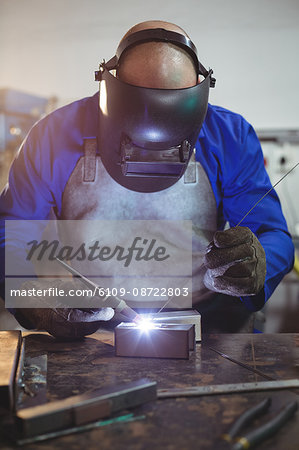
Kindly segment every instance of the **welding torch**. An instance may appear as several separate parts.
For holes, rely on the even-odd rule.
[[[137,322],[140,320],[140,316],[131,308],[127,304],[124,299],[119,298],[119,297],[107,294],[103,296],[99,296],[106,307],[107,306],[113,308],[116,312],[121,314],[131,321]],[[90,289],[94,289],[95,292],[99,292],[104,291],[105,293],[105,289],[101,287],[96,283],[90,280],[78,271],[72,267],[64,261],[56,257],[56,260],[73,275],[81,279],[83,283],[85,283]]]

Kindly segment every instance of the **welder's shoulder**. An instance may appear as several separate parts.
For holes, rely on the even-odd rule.
[[[238,113],[232,111],[221,106],[217,105],[208,104],[207,116],[214,117],[216,121],[217,120],[223,121],[228,123],[231,122],[246,121],[242,115]]]
[[[214,105],[209,104],[207,112],[204,127],[205,125],[205,132],[221,139],[228,139],[231,141],[242,142],[246,136],[248,132],[252,127],[242,115],[227,109],[220,106]]]

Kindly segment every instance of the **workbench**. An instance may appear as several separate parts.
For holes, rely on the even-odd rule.
[[[196,351],[186,360],[116,357],[113,345],[113,334],[109,331],[102,331],[77,342],[58,342],[48,334],[27,333],[25,339],[26,356],[36,356],[48,353],[47,393],[49,402],[93,389],[136,380],[145,377],[157,382],[157,389],[201,385],[266,381],[263,377],[245,368],[222,357],[209,348],[214,348],[252,367],[277,380],[299,378],[299,369],[294,363],[296,357],[298,365],[299,334],[239,334],[203,335],[202,342],[196,345]],[[25,449],[99,449],[103,450],[120,449],[195,449],[211,450],[231,449],[221,436],[244,410],[270,396],[273,402],[270,411],[277,411],[288,402],[294,400],[299,401],[299,389],[262,392],[243,393],[198,397],[161,399],[136,408],[133,412],[139,420],[126,423],[116,423],[86,432],[74,434],[35,444],[25,445]],[[258,446],[259,450],[299,450],[299,411],[295,416],[274,436]],[[9,449],[17,447],[1,437],[2,441],[0,448]]]

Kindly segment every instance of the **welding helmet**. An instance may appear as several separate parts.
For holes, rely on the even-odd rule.
[[[155,192],[163,190],[171,186],[181,178],[185,171],[207,111],[209,88],[214,86],[216,81],[212,76],[213,70],[207,71],[198,60],[196,48],[190,39],[185,36],[175,32],[157,28],[144,30],[133,33],[121,41],[114,57],[107,62],[103,61],[95,73],[95,78],[99,83],[99,121],[98,144],[102,161],[109,175],[121,185],[131,190],[141,192]],[[142,87],[129,84],[122,81],[113,74],[124,51],[134,45],[150,41],[165,41],[176,45],[182,48],[192,57],[198,75],[202,75],[204,79],[195,86],[181,89],[162,89]]]

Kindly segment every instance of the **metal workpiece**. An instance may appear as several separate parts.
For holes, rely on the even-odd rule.
[[[115,329],[115,350],[116,356],[132,357],[165,358],[189,359],[189,354],[195,347],[195,326],[192,324],[170,324],[160,323],[158,324],[152,323],[148,326],[143,327],[142,324],[128,323],[121,323]]]
[[[140,380],[125,384],[94,390],[81,395],[72,396],[62,400],[52,402],[42,405],[20,410],[16,413],[16,428],[20,436],[27,437],[46,433],[71,427],[81,426],[90,422],[99,420],[119,411],[135,407],[156,399],[156,383],[146,379],[140,379]]]
[[[195,336],[196,342],[201,342],[201,316],[199,312],[195,310],[177,310],[175,311],[166,311],[157,313],[145,314],[141,314],[141,317],[146,317],[150,318],[154,323],[177,324],[194,324],[195,328]]]
[[[18,366],[22,342],[22,336],[21,331],[13,330],[15,331],[0,331],[0,406],[2,409],[13,410],[15,405],[14,395],[15,387],[14,388],[16,375],[20,378],[22,371],[22,357],[21,359],[19,369]]]

